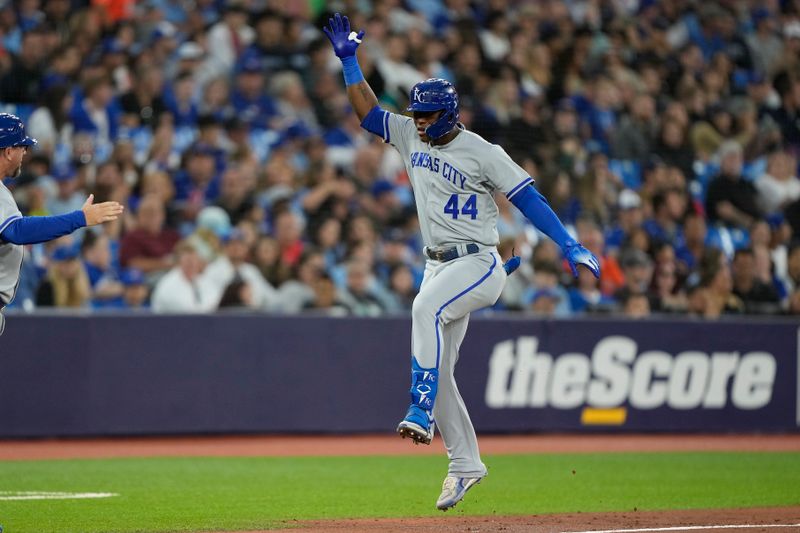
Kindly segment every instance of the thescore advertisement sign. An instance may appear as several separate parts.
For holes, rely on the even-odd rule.
[[[159,434],[305,432],[392,432],[408,403],[411,321],[406,317],[367,319],[230,314],[203,316],[108,315],[44,316],[11,315],[0,343],[0,437]],[[800,431],[798,384],[798,321],[587,320],[543,321],[524,317],[474,316],[462,346],[455,372],[458,384],[478,432],[583,431]]]
[[[523,325],[516,321],[509,325],[515,333],[484,348],[488,353],[481,399],[472,396],[468,404],[487,429],[523,430],[592,428],[639,430],[796,430],[800,424],[800,397],[798,393],[798,326],[794,324],[667,322],[532,322]],[[462,354],[460,364],[469,359]]]

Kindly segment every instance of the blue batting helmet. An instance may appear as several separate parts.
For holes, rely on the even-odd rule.
[[[38,142],[34,139],[26,136],[24,125],[21,119],[15,115],[7,113],[0,113],[0,148],[23,146],[32,146]]]
[[[411,111],[429,112],[443,110],[442,114],[434,123],[427,127],[426,134],[432,139],[436,139],[446,134],[456,126],[459,117],[458,96],[454,86],[449,81],[438,78],[431,78],[418,83],[410,91],[410,102],[406,110]]]

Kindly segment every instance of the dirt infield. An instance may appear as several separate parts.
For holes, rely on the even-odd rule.
[[[0,460],[29,460],[71,458],[148,457],[155,456],[335,456],[429,454],[445,454],[441,439],[436,439],[431,446],[417,446],[391,435],[341,436],[240,436],[206,437],[75,439],[0,441]],[[488,435],[480,437],[481,452],[487,454],[532,453],[575,453],[657,451],[800,451],[800,434],[781,435],[520,435],[506,436]]]
[[[637,511],[610,513],[579,513],[552,515],[475,517],[463,515],[457,510],[441,517],[432,518],[288,521],[283,524],[285,530],[297,531],[420,532],[571,532],[604,531],[608,533],[663,531],[800,532],[800,507],[707,510]],[[175,456],[287,456],[444,454],[440,439],[430,446],[415,446],[392,435],[346,436],[248,436],[204,437],[32,440],[0,441],[0,460],[37,460],[41,459]],[[790,435],[560,435],[482,436],[480,441],[483,454],[533,453],[570,453],[676,451],[800,451],[800,434]]]
[[[552,515],[497,517],[478,517],[458,516],[438,518],[391,520],[370,520],[294,522],[287,522],[288,531],[340,532],[345,531],[372,532],[475,532],[534,533],[581,532],[602,530],[675,528],[669,531],[682,531],[676,528],[715,526],[707,531],[765,531],[795,533],[800,530],[800,507],[786,508],[741,509],[725,510],[690,510],[657,512],[577,513]],[[726,525],[751,527],[720,528]],[[690,532],[695,529],[681,529]]]

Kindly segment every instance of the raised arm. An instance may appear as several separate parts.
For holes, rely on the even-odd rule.
[[[568,262],[574,277],[578,276],[577,265],[584,265],[596,278],[600,278],[600,265],[596,257],[587,249],[572,238],[545,199],[532,185],[526,185],[517,192],[512,190],[510,201],[541,231],[558,244]]]
[[[342,62],[348,98],[359,119],[363,120],[372,109],[378,105],[378,100],[371,88],[364,78],[357,60],[356,51],[361,42],[365,32],[363,30],[359,32],[351,31],[349,18],[336,13],[333,18],[329,19],[329,26],[322,29],[332,43],[335,52]]]
[[[106,222],[116,220],[123,210],[123,206],[116,202],[93,203],[94,196],[90,195],[81,209],[64,215],[48,216],[13,217],[2,223],[0,230],[0,240],[16,244],[34,244],[49,241],[67,234],[86,226],[92,226]]]

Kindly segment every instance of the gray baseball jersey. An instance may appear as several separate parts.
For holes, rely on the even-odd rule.
[[[414,192],[423,240],[427,247],[448,247],[473,243],[483,245],[484,250],[448,262],[428,261],[422,285],[412,307],[412,354],[420,368],[438,368],[438,395],[433,408],[433,414],[450,457],[449,474],[461,477],[483,477],[487,468],[481,461],[476,435],[463,400],[455,383],[454,370],[459,348],[465,336],[470,313],[496,302],[506,281],[502,260],[494,248],[499,240],[497,229],[498,208],[494,200],[495,190],[504,193],[511,198],[533,182],[532,178],[508,156],[503,149],[464,129],[451,142],[440,146],[421,142],[412,118],[382,111],[381,121],[371,120],[369,129],[397,148],[403,158]]]
[[[19,278],[23,255],[23,246],[5,242],[0,240],[0,305],[9,303],[13,298]],[[0,234],[13,220],[23,217],[11,193],[0,180]]]
[[[463,129],[454,139],[445,145],[439,146],[421,142],[412,118],[385,111],[383,139],[398,149],[403,159],[414,190],[421,230],[425,245],[433,247],[463,244],[474,242],[486,246],[496,246],[499,241],[497,223],[498,209],[493,197],[494,191],[499,191],[511,198],[533,181],[529,174],[513,161],[501,147],[490,143],[475,133]]]

